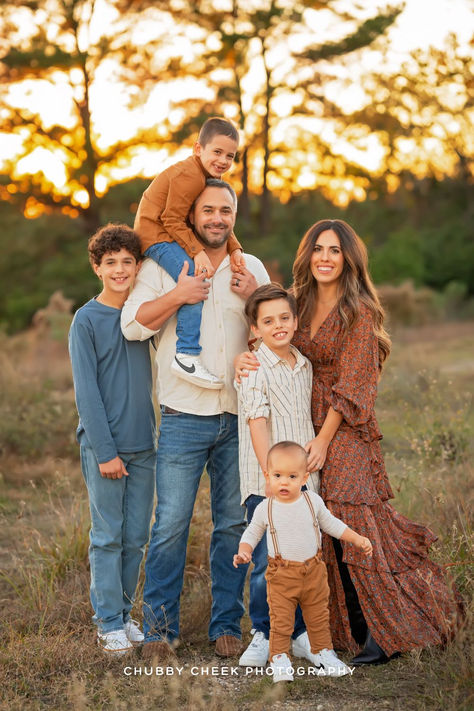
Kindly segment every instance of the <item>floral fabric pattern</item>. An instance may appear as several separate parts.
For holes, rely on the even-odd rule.
[[[323,424],[330,405],[344,417],[328,449],[326,461],[321,474],[321,496],[331,512],[360,534],[369,538],[373,545],[373,557],[368,558],[356,548],[341,541],[343,557],[356,590],[365,619],[373,637],[387,655],[415,648],[441,644],[451,635],[456,612],[453,596],[447,584],[443,570],[428,558],[428,549],[437,538],[429,529],[408,519],[396,511],[388,501],[394,497],[386,472],[379,441],[382,437],[374,413],[378,378],[378,347],[369,310],[362,303],[360,318],[347,334],[336,307],[332,310],[312,340],[309,326],[295,333],[293,344],[311,361],[313,368],[312,403],[312,418],[316,433]],[[330,589],[330,619],[334,648],[356,651],[357,645],[352,636],[343,588],[331,538],[323,533],[323,557],[327,566]]]

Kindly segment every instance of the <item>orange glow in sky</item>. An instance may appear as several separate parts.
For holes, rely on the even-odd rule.
[[[213,98],[212,92],[199,80],[190,77],[177,80],[171,85],[159,82],[144,104],[131,111],[127,106],[128,98],[120,84],[111,80],[113,63],[104,61],[93,85],[90,97],[98,149],[102,150],[118,141],[131,139],[138,128],[152,128],[165,119],[179,121],[179,110],[173,109],[171,102],[193,96]],[[419,47],[442,46],[448,34],[454,32],[461,43],[468,43],[472,29],[472,6],[469,0],[406,0],[404,11],[389,32],[390,49],[388,70],[400,65],[410,51]],[[73,69],[69,79],[58,71],[50,81],[24,81],[10,88],[8,97],[12,104],[40,112],[46,128],[56,124],[72,128],[75,122],[70,110],[75,78]],[[378,172],[384,156],[384,150],[375,134],[360,141],[344,140],[327,120],[312,118],[305,121],[304,129],[324,137],[330,144],[334,153],[342,155],[372,172]],[[122,181],[141,175],[150,178],[173,162],[189,155],[189,147],[170,156],[166,152],[137,147],[125,164],[114,167],[110,173],[105,169],[97,175],[96,187],[99,193],[105,192],[110,181]],[[59,150],[53,153],[39,147],[16,163],[14,176],[41,171],[60,191],[66,187],[65,153]],[[95,21],[91,26],[91,40],[97,39],[105,24],[112,20],[115,12],[104,0],[97,0]],[[274,141],[284,140],[286,121],[292,99],[291,94],[274,102],[273,109],[282,122],[274,128]],[[311,156],[306,154],[296,182],[301,189],[317,187],[317,177],[311,169]],[[23,138],[0,133],[0,156],[7,160],[17,154]],[[347,111],[360,107],[364,99],[362,91],[355,80],[351,87],[344,89],[344,105]],[[323,11],[309,12],[309,25],[317,15],[317,35],[320,40],[332,32],[329,15]],[[244,102],[251,104],[261,69],[256,65],[246,79]],[[381,55],[375,48],[364,51],[364,65],[360,70],[373,71],[380,67]],[[137,24],[134,39],[137,43],[145,43],[153,30],[152,22]],[[328,98],[340,101],[341,89],[336,66],[334,85],[328,89]],[[360,187],[337,184],[339,192],[363,196]],[[82,205],[88,199],[85,191],[77,191],[73,199]],[[260,161],[257,156],[251,168],[255,177],[261,173]],[[189,40],[182,40],[182,54],[191,52]],[[274,175],[272,188],[279,190],[282,186]],[[407,157],[414,148],[407,143]],[[381,3],[373,1],[374,13]],[[348,8],[353,9],[355,4],[348,1]]]

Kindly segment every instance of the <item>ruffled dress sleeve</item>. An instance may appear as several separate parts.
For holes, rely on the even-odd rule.
[[[330,395],[330,405],[341,414],[350,427],[359,427],[369,422],[373,416],[376,397],[379,372],[378,363],[378,342],[373,330],[373,323],[370,313],[367,308],[363,306],[358,320],[345,335],[342,344],[336,377],[336,381],[333,383]]]

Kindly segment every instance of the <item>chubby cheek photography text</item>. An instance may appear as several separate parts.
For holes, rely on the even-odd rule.
[[[274,676],[273,668],[257,667],[223,666],[191,666],[187,665],[182,667],[176,666],[125,666],[122,673],[126,676],[194,676],[221,677],[235,677],[252,675],[257,676]],[[284,670],[300,677],[309,676],[325,676],[328,672],[337,673],[337,670],[330,668],[325,670],[315,667],[291,666]],[[351,676],[354,671],[355,667],[349,667]]]

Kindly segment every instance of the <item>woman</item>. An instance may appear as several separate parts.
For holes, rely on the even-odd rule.
[[[321,496],[332,513],[373,543],[373,556],[369,559],[356,550],[323,534],[323,549],[331,591],[330,603],[331,629],[335,648],[353,650],[364,643],[364,650],[352,660],[353,664],[381,663],[400,652],[442,643],[449,637],[454,625],[455,607],[441,568],[427,558],[428,548],[437,539],[430,530],[409,520],[395,511],[388,501],[393,495],[386,473],[379,443],[381,436],[374,413],[378,379],[382,366],[390,351],[390,340],[383,327],[384,314],[368,272],[366,247],[349,225],[341,220],[322,220],[311,227],[300,242],[293,269],[293,290],[298,303],[299,326],[292,342],[313,364],[312,416],[316,437],[307,444],[309,470],[321,469]],[[239,366],[252,367],[248,356]]]

